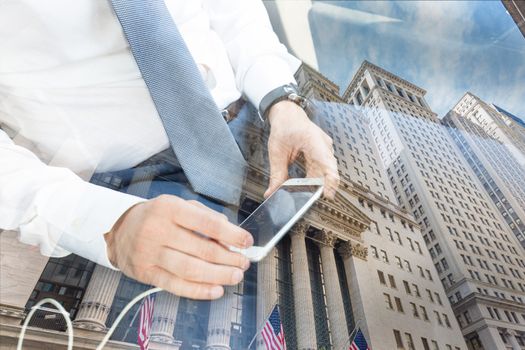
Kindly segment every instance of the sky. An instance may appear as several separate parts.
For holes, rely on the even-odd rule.
[[[365,59],[427,90],[426,99],[433,111],[442,117],[456,104],[466,91],[470,91],[485,101],[496,104],[525,120],[525,39],[500,1],[314,1],[309,14],[309,19],[320,72],[339,85],[342,93],[361,64]]]

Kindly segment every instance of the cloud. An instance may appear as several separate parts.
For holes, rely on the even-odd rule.
[[[471,91],[487,101],[501,105],[518,116],[525,117],[525,83],[525,42],[514,24],[499,2],[449,1],[409,1],[405,2],[373,1],[356,2],[338,1],[327,4],[316,2],[310,17],[321,72],[334,80],[344,90],[363,59],[367,59],[374,63],[427,90],[427,100],[432,109],[442,116],[457,102],[466,91]]]
[[[402,21],[396,18],[381,15],[364,11],[356,10],[350,8],[346,8],[325,2],[315,2],[311,11],[319,15],[327,16],[336,21],[346,21],[350,23],[361,25],[371,25],[381,23],[394,23]]]

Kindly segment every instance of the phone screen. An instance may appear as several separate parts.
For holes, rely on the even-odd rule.
[[[277,190],[247,218],[240,226],[245,229],[253,235],[255,246],[263,247],[296,215],[299,210],[305,206],[319,188],[321,186],[313,185],[296,185],[290,186],[284,185]]]

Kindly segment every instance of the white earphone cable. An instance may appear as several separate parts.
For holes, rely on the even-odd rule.
[[[39,307],[44,304],[49,303],[55,306],[63,316],[66,321],[68,334],[68,341],[67,350],[73,350],[74,337],[72,323],[68,313],[59,302],[50,298],[46,298],[41,300],[32,307],[25,320],[22,327],[18,341],[17,350],[22,350],[22,346],[26,331],[29,323],[34,314]],[[149,295],[162,291],[162,288],[152,288],[140,294],[128,303],[121,312],[114,322],[112,326],[96,349],[97,350],[102,350],[109,340],[118,325],[129,310],[140,300]]]

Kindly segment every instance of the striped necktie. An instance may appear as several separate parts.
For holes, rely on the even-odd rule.
[[[161,119],[171,145],[189,181],[196,192],[232,204],[238,204],[245,175],[246,163],[228,127],[203,80],[198,68],[191,55],[163,0],[110,0],[129,44],[133,55]]]

